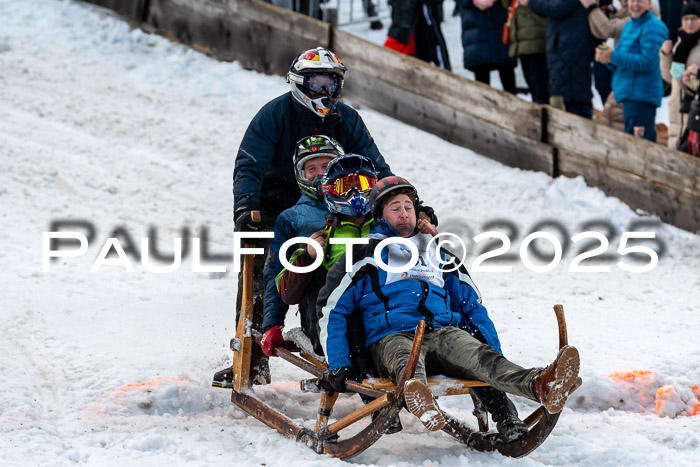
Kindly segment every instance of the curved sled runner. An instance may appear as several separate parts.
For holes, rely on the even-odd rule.
[[[234,363],[227,382],[221,383],[222,378],[215,378],[214,386],[232,389],[232,402],[249,414],[284,435],[304,443],[318,453],[340,458],[348,458],[359,454],[376,442],[387,430],[404,405],[403,396],[404,383],[413,377],[421,347],[425,325],[422,321],[417,328],[410,357],[398,384],[394,385],[389,379],[368,379],[361,383],[346,381],[346,392],[363,394],[368,403],[336,421],[331,421],[332,409],[338,397],[328,382],[326,365],[288,341],[282,346],[274,348],[276,355],[310,374],[312,378],[300,382],[301,392],[320,393],[320,404],[314,429],[301,426],[283,414],[256,398],[251,389],[249,380],[252,345],[259,345],[260,336],[254,336],[248,326],[252,321],[252,266],[253,256],[247,255],[243,265],[243,284],[242,311],[235,338],[231,342],[231,347],[234,352]],[[474,403],[474,413],[478,422],[477,430],[444,413],[446,423],[442,430],[460,442],[477,451],[497,451],[507,457],[521,457],[527,455],[544,442],[558,421],[559,414],[550,414],[541,406],[523,420],[528,426],[527,434],[512,442],[505,442],[498,433],[489,432],[488,415],[477,398],[472,395]],[[448,388],[445,395],[469,394],[469,388],[488,385],[482,382],[444,378],[428,378],[429,386],[440,385]],[[554,305],[559,328],[559,348],[567,345],[568,341],[563,305]],[[372,417],[370,423],[363,429],[346,438],[342,437],[342,431],[368,416]],[[581,385],[580,377],[571,392]]]

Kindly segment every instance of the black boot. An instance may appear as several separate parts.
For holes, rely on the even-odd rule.
[[[233,384],[233,370],[232,366],[216,372],[212,380],[212,386],[216,387],[225,388],[229,389],[234,387]]]
[[[528,432],[527,425],[519,419],[517,410],[512,402],[505,393],[492,387],[479,387],[471,389],[472,394],[476,396],[482,403],[484,407],[491,415],[493,420],[496,424],[497,430],[506,442],[511,442],[520,438]]]
[[[402,431],[403,427],[400,420],[398,413],[395,417],[390,420],[384,433],[385,434],[394,434]],[[376,399],[369,396],[364,395],[360,393],[360,398],[365,405],[371,402]],[[371,413],[371,420],[373,421],[380,415],[382,411],[378,409],[378,411]]]

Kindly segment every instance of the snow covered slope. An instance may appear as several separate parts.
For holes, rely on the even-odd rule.
[[[208,253],[227,256],[231,251],[231,174],[237,147],[249,120],[265,102],[289,89],[283,79],[247,71],[235,63],[221,63],[156,36],[149,36],[95,8],[68,0],[0,0],[0,340],[0,465],[66,465],[78,462],[99,465],[340,465],[346,462],[321,457],[272,431],[232,406],[228,392],[209,387],[210,375],[229,363],[228,341],[234,331],[235,276],[229,259],[204,264],[226,266],[227,273],[194,273],[191,251],[175,272],[157,274],[140,265],[141,238],[148,237],[164,255],[173,253],[173,240],[185,229],[198,238],[208,228]],[[698,465],[700,417],[687,417],[700,394],[691,389],[700,383],[700,314],[700,237],[661,224],[653,228],[666,250],[652,272],[634,274],[618,268],[620,233],[638,220],[654,221],[576,180],[508,168],[366,109],[359,110],[394,172],[412,180],[441,217],[440,229],[458,234],[467,242],[470,263],[476,255],[472,236],[487,230],[489,221],[506,220],[520,232],[510,235],[514,255],[530,230],[549,230],[559,239],[587,230],[583,224],[594,219],[618,230],[610,239],[610,273],[572,273],[567,271],[579,247],[570,247],[558,267],[547,273],[533,273],[516,257],[510,273],[473,273],[501,337],[505,354],[522,365],[546,365],[556,354],[556,327],[551,305],[562,302],[567,312],[571,343],[580,347],[584,385],[568,405],[547,443],[522,462],[470,451],[442,434],[427,434],[418,421],[403,413],[404,433],[388,436],[349,463],[372,465],[556,464],[605,465]],[[95,228],[85,256],[53,260],[47,273],[42,268],[42,235],[53,223],[67,218]],[[295,391],[301,373],[275,360],[272,386],[256,389],[259,396],[296,419],[310,418],[317,408],[315,397]],[[90,273],[103,245],[116,231],[134,271],[109,263]],[[471,401],[461,396],[440,401],[447,410],[470,421]],[[357,398],[342,398],[339,413],[361,404]],[[558,228],[534,229],[543,220],[555,221]],[[531,411],[533,403],[517,400],[521,412]]]

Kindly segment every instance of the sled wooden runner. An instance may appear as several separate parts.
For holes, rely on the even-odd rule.
[[[340,458],[348,458],[359,454],[371,446],[384,434],[403,407],[403,384],[414,375],[420,352],[425,326],[423,321],[417,326],[409,360],[397,385],[386,379],[372,378],[362,382],[346,381],[346,390],[348,394],[359,393],[372,400],[336,421],[332,419],[333,408],[338,398],[327,380],[328,373],[324,363],[300,350],[290,341],[274,349],[277,356],[311,375],[311,378],[300,381],[300,392],[319,393],[319,406],[315,420],[309,420],[308,428],[299,424],[257,398],[249,385],[250,355],[253,345],[259,345],[260,336],[254,336],[250,328],[252,321],[252,277],[253,255],[248,255],[243,262],[243,294],[241,315],[231,347],[234,351],[233,384],[229,386],[214,383],[218,387],[232,387],[231,401],[247,413],[284,435],[306,445],[318,453]],[[508,457],[524,457],[543,443],[557,423],[560,414],[551,415],[541,406],[523,420],[528,425],[528,433],[519,439],[509,443],[504,442],[497,433],[489,432],[488,416],[478,400],[472,395],[478,425],[475,429],[444,412],[446,422],[443,431],[458,441],[477,451],[496,451]],[[471,387],[489,386],[482,382],[440,377],[429,378],[427,382],[437,397],[468,394]],[[568,340],[563,307],[555,304],[554,308],[559,329],[559,347],[567,346]],[[345,437],[346,430],[371,415],[371,420],[364,429]],[[580,386],[580,379],[570,392]]]

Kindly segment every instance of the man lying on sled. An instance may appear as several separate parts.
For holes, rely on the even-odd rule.
[[[426,320],[426,330],[414,379],[407,381],[404,390],[406,407],[432,432],[444,427],[445,419],[427,385],[427,376],[438,374],[461,379],[480,380],[490,384],[491,388],[473,388],[474,393],[483,389],[518,395],[541,403],[550,414],[561,411],[577,378],[580,364],[577,348],[569,346],[562,347],[554,362],[545,368],[523,368],[507,360],[500,352],[500,346],[496,332],[465,268],[446,273],[439,269],[438,253],[444,261],[450,255],[442,251],[437,252],[429,242],[437,232],[433,225],[417,217],[419,202],[417,191],[406,179],[390,176],[377,182],[370,194],[370,211],[375,221],[367,245],[355,246],[353,254],[353,266],[350,272],[345,271],[345,260],[339,260],[328,272],[325,285],[320,292],[317,305],[321,344],[328,361],[329,381],[335,390],[343,392],[345,380],[354,378],[346,335],[348,316],[355,310],[360,312],[366,338],[365,343],[378,373],[396,383],[407,363],[416,326],[422,320]],[[418,253],[418,260],[410,270],[400,273],[387,272],[374,258],[375,248],[381,240],[401,237],[414,245],[410,248],[401,243],[391,243],[382,250],[381,258],[386,266],[398,267],[409,264],[414,247]],[[527,429],[508,418],[513,432],[509,433],[492,413],[500,432],[511,440],[523,434]]]
[[[283,301],[288,304],[299,304],[302,324],[317,353],[321,353],[318,331],[316,300],[320,289],[325,283],[327,272],[337,261],[344,265],[345,244],[330,245],[329,238],[358,238],[366,236],[370,229],[371,222],[369,194],[377,179],[375,170],[370,161],[358,155],[347,155],[329,163],[323,182],[323,195],[331,215],[324,229],[313,235],[324,254],[323,266],[310,273],[299,273],[285,269],[278,277],[278,288]],[[494,388],[485,387],[471,389],[473,393],[491,414],[499,432],[509,442],[527,433],[527,427],[518,417],[517,409],[503,392]],[[353,376],[359,379],[372,375],[376,376],[371,359],[367,359],[365,332],[362,328],[362,315],[358,312],[348,320],[346,329],[347,355],[351,363],[345,366],[353,368]],[[273,347],[282,343],[282,328],[285,316],[277,317],[273,325],[266,312],[266,321],[272,325],[268,326],[261,344],[264,352],[273,356]],[[294,266],[309,266],[317,255],[315,247],[307,246],[296,251],[291,261]],[[483,331],[491,337],[489,342],[501,351],[496,332],[486,314],[486,310],[481,307],[482,317],[475,321],[488,323]],[[474,324],[461,318],[461,325],[480,333]],[[400,425],[397,421],[392,424],[392,429],[399,429]]]

